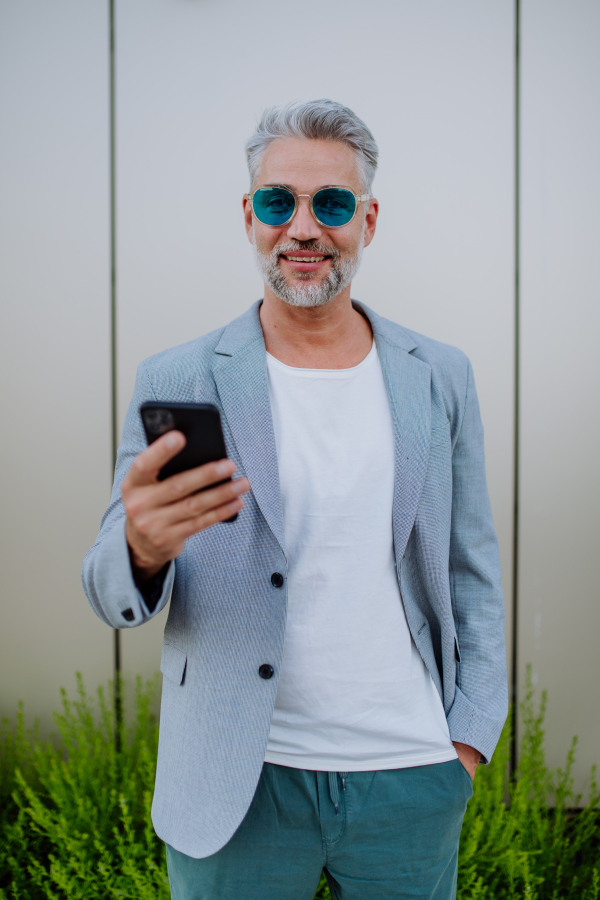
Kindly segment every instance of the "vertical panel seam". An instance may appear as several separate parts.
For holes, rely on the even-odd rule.
[[[518,640],[519,558],[520,431],[520,125],[521,61],[521,7],[520,0],[515,0],[514,15],[514,210],[514,382],[513,515],[512,590],[512,599],[511,698],[511,753],[510,757],[511,773],[515,771],[517,763],[517,737],[518,661],[517,644]]]
[[[110,370],[112,471],[115,471],[118,442],[117,375],[117,276],[116,253],[116,126],[115,101],[115,0],[109,0],[109,121],[110,213]],[[122,716],[121,671],[121,642],[119,629],[113,629],[114,693],[115,721],[115,737],[118,747],[120,743]]]

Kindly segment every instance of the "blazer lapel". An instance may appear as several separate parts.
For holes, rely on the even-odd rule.
[[[285,553],[283,516],[276,449],[269,397],[265,346],[259,315],[259,300],[243,315],[228,325],[215,349],[214,378],[221,403],[257,503],[267,523]],[[354,301],[354,305],[370,320],[390,400],[395,438],[395,484],[393,506],[393,530],[396,561],[399,567],[414,523],[427,469],[431,426],[431,370],[429,365],[410,353],[418,346],[404,329],[382,318],[365,306]]]
[[[414,524],[427,469],[431,428],[431,369],[429,365],[409,352],[417,347],[411,336],[398,326],[380,317],[361,304],[355,304],[366,314],[371,323],[390,401],[395,437],[395,483],[393,505],[393,530],[396,561],[399,568]]]
[[[259,317],[260,300],[246,313],[227,326],[215,350],[216,358],[213,368],[213,375],[221,403],[255,499],[268,525],[285,553],[283,515],[275,440],[271,414],[264,339]]]

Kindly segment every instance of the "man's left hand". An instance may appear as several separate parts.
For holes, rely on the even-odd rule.
[[[471,746],[460,742],[452,742],[460,761],[469,774],[473,780],[481,758],[480,752]]]

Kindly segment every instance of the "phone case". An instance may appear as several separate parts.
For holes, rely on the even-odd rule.
[[[180,430],[186,438],[186,446],[159,471],[158,479],[163,480],[173,475],[210,462],[225,458],[227,455],[219,410],[215,405],[207,403],[184,403],[149,401],[141,404],[140,413],[148,444],[150,444],[169,430]],[[232,522],[237,519],[237,514],[225,521]],[[222,483],[232,479],[224,479]]]

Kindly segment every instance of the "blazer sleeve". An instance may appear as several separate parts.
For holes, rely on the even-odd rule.
[[[451,739],[473,746],[481,752],[484,762],[489,761],[501,733],[508,712],[508,702],[503,595],[497,537],[494,528],[486,481],[483,431],[472,369],[468,362],[466,395],[463,418],[453,452],[453,482],[450,551],[450,586],[460,659],[458,665],[455,699],[447,717]]]
[[[147,446],[138,407],[145,401],[156,399],[143,362],[138,369],[135,387],[125,420],[121,444],[118,451],[114,482],[110,503],[101,521],[100,531],[95,543],[85,556],[82,569],[82,580],[84,591],[93,610],[106,624],[115,628],[135,627],[158,614],[165,606],[170,596],[174,581],[175,563],[171,562],[165,575],[161,593],[151,613],[133,579],[125,531],[125,512],[121,498],[121,484],[135,456]]]

